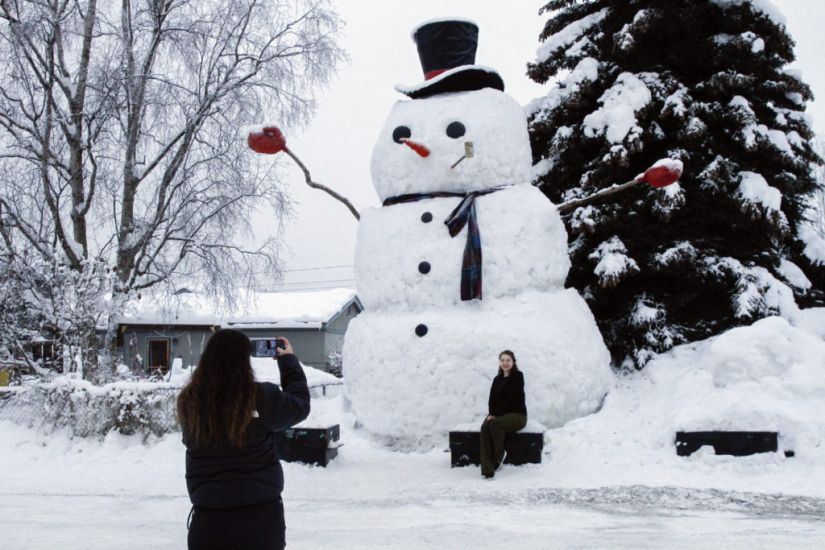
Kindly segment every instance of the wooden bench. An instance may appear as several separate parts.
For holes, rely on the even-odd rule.
[[[505,464],[517,465],[541,463],[543,444],[544,427],[537,423],[528,421],[527,427],[518,432],[506,434],[504,447],[506,452]],[[449,432],[449,445],[451,456],[451,467],[460,467],[480,464],[480,435],[478,426],[462,425]]]
[[[765,431],[698,431],[690,432],[680,431],[676,433],[675,443],[678,456],[689,456],[703,446],[713,446],[716,455],[746,456],[758,453],[769,452],[776,452],[778,448],[778,433]],[[790,457],[794,456],[794,451],[785,451],[785,456]]]
[[[322,428],[294,427],[277,433],[277,443],[280,459],[286,462],[299,462],[318,465],[324,467],[337,456],[340,436],[340,426],[336,424],[329,427]]]

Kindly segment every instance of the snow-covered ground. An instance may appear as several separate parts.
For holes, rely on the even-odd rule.
[[[620,378],[599,412],[546,433],[543,464],[505,468],[491,481],[481,479],[477,468],[450,468],[449,454],[442,449],[423,454],[393,452],[376,444],[356,423],[343,395],[315,399],[308,424],[341,423],[343,448],[327,469],[284,463],[287,487],[284,495],[290,548],[742,548],[765,545],[775,548],[822,548],[825,533],[825,420],[819,412],[825,404],[824,310],[809,310],[791,323],[774,317],[700,343],[680,347],[655,359],[643,373]],[[143,445],[140,438],[111,435],[104,440],[71,438],[60,432],[48,435],[4,421],[0,423],[0,472],[0,534],[3,549],[184,548],[189,507],[184,481],[184,450],[176,434]],[[793,449],[797,456],[787,459],[782,452],[734,458],[703,449],[689,457],[677,457],[673,444],[674,430],[703,428],[780,429],[780,450]]]
[[[556,450],[552,438],[543,464],[504,468],[492,482],[481,479],[477,468],[449,468],[449,454],[442,451],[420,454],[394,453],[376,446],[351,426],[354,420],[346,411],[342,396],[314,402],[318,414],[340,413],[344,448],[327,469],[284,463],[287,486],[285,493],[289,548],[642,548],[742,548],[761,543],[775,547],[815,548],[825,537],[825,490],[820,478],[807,480],[801,463],[771,455],[738,459],[707,454],[680,460],[671,449],[663,449],[654,470],[646,469],[619,446],[614,454],[593,453],[587,444],[574,452],[570,446]],[[184,487],[183,447],[174,435],[144,446],[135,438],[112,436],[103,441],[71,440],[59,434],[37,435],[30,430],[3,422],[0,467],[5,474],[0,490],[0,531],[7,549],[95,548],[140,549],[184,547],[189,504]]]

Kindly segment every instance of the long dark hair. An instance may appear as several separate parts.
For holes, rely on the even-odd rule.
[[[250,360],[250,342],[247,336],[237,330],[223,329],[214,334],[209,341],[190,380],[178,395],[177,406],[178,422],[196,447],[208,449],[223,448],[228,446],[239,447],[244,446],[246,429],[252,418],[252,413],[255,408],[255,392],[254,375]]]
[[[512,359],[513,363],[513,367],[511,372],[519,370],[517,365],[516,358],[514,354],[511,350],[503,350],[499,355],[499,360],[504,355],[508,355]],[[498,373],[501,376],[505,376],[503,371],[499,366]]]

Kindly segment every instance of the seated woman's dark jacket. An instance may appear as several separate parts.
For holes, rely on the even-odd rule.
[[[242,448],[202,449],[195,447],[189,436],[184,432],[183,441],[186,446],[186,482],[192,505],[210,508],[230,508],[253,505],[277,499],[283,489],[283,472],[279,460],[276,443],[276,432],[290,427],[306,418],[310,410],[310,397],[306,378],[298,360],[294,355],[285,355],[278,358],[282,390],[276,384],[256,382],[256,409],[259,417],[253,418],[247,429],[246,443]]]
[[[488,415],[499,416],[510,413],[517,413],[527,415],[525,402],[524,383],[524,378],[521,371],[513,369],[509,376],[505,377],[499,373],[494,379],[491,386],[488,402]]]

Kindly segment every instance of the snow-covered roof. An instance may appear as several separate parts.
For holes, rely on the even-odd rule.
[[[214,299],[199,293],[186,293],[162,300],[151,297],[130,303],[125,314],[116,319],[119,324],[160,324],[233,326],[237,328],[321,328],[322,324],[328,322],[352,301],[356,299],[355,289],[338,288],[317,291],[295,292],[254,292],[234,309],[224,308]]]

